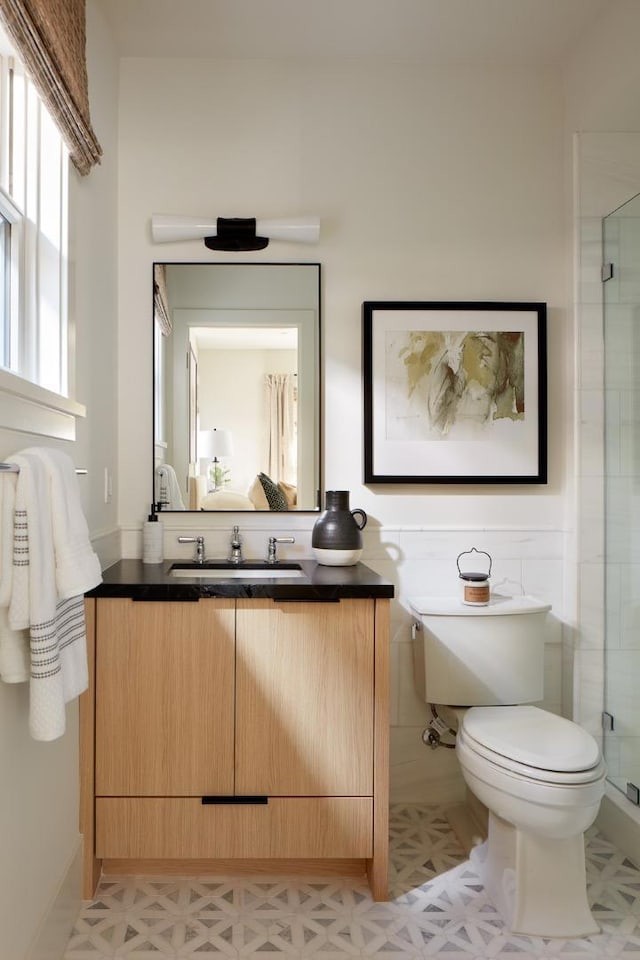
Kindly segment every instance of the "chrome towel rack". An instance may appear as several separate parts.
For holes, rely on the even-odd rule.
[[[8,463],[4,462],[0,462],[0,472],[16,473],[20,473],[20,467],[16,464]],[[87,468],[75,468],[75,474],[84,476],[89,474]]]

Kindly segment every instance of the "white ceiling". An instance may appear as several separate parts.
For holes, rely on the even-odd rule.
[[[192,327],[190,333],[190,340],[196,344],[199,349],[254,350],[280,350],[284,349],[295,350],[297,346],[297,327],[278,328],[256,327],[236,327]]]
[[[113,27],[121,57],[274,58],[384,58],[442,63],[559,64],[581,35],[605,10],[612,0],[102,0]]]

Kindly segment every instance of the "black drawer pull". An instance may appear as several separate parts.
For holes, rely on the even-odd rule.
[[[265,805],[268,804],[268,797],[264,796],[246,795],[230,796],[226,795],[218,796],[213,795],[211,796],[202,796],[201,801],[202,805],[241,804]]]

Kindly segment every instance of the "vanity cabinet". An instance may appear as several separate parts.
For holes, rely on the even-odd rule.
[[[234,737],[235,601],[222,599],[197,602],[139,603],[128,599],[98,600],[96,648],[96,745],[95,770],[97,796],[181,796],[234,793]]]
[[[266,600],[239,600],[237,609],[236,642],[236,792],[243,794],[265,794],[271,796],[373,796],[373,729],[374,631],[373,602],[365,600],[352,600],[335,603],[276,603]]]
[[[88,624],[94,624],[95,666],[90,648],[92,683],[81,702],[83,829],[86,847],[85,896],[91,896],[99,872],[234,872],[238,870],[326,873],[367,872],[375,898],[386,899],[388,828],[388,599],[351,598],[322,602],[214,597],[191,602],[99,597],[88,600]]]

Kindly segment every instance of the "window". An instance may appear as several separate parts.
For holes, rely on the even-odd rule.
[[[10,221],[0,213],[0,308],[3,318],[10,316],[10,302],[9,293],[11,288],[10,269],[11,260],[10,255],[11,227]],[[5,367],[10,366],[10,332],[8,323],[3,322],[2,336],[0,340],[0,366]]]
[[[68,398],[67,235],[68,176],[68,152],[59,131],[17,58],[5,33],[0,29],[0,250],[0,390],[23,396],[74,415],[83,414],[83,408],[72,402],[56,404],[52,397]],[[24,428],[23,424],[7,423],[2,417],[0,426]],[[58,432],[45,429],[44,434],[59,436]]]

